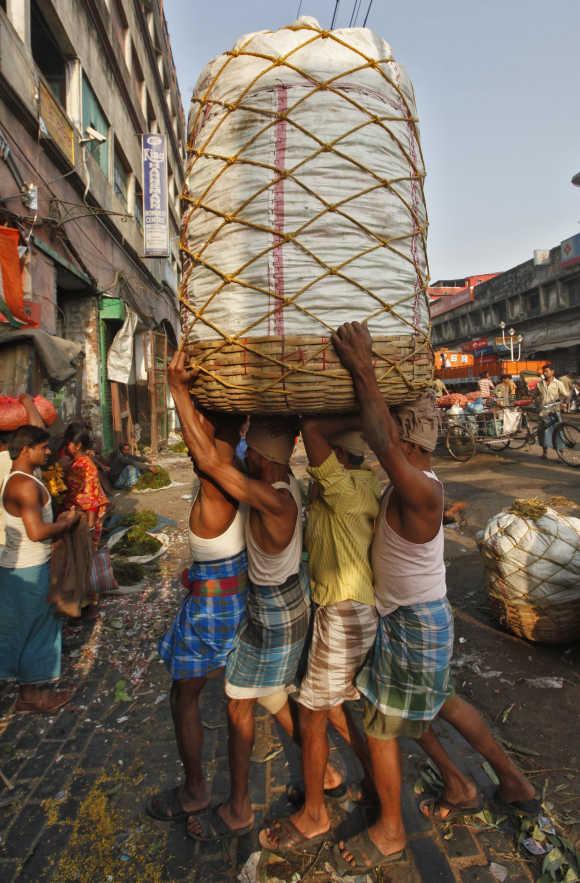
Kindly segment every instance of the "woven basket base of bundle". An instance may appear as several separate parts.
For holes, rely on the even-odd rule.
[[[189,364],[200,368],[200,373],[190,390],[201,406],[214,411],[262,414],[282,413],[287,414],[342,413],[358,409],[350,375],[342,366],[328,337],[284,337],[251,338],[230,342],[206,340],[185,343]],[[373,339],[374,368],[380,389],[389,403],[395,404],[413,400],[432,383],[433,371],[433,358],[431,346],[423,336],[409,334],[393,337]]]
[[[517,601],[490,594],[489,598],[492,612],[503,628],[518,636],[534,642],[550,644],[569,643],[580,639],[580,605],[577,600],[568,602],[538,606],[522,601]]]

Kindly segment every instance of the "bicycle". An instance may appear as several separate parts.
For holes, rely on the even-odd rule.
[[[539,420],[534,411],[534,416],[525,410],[522,410],[520,425],[510,439],[510,447],[516,450],[522,449],[525,445],[531,445],[538,442]]]
[[[502,417],[497,415],[494,408],[475,413],[441,417],[440,435],[448,451],[452,458],[461,462],[468,462],[476,453],[478,444],[482,444],[493,451],[498,452],[506,449],[509,445],[511,436],[504,433]]]
[[[555,412],[550,414],[543,421],[539,416],[535,419],[524,410],[519,430],[510,438],[510,447],[517,450],[527,445],[538,444],[542,442],[540,437],[543,429],[553,428],[553,434],[552,438],[553,446],[560,460],[567,465],[576,468],[580,468],[580,427],[573,423],[562,420],[560,414]],[[555,402],[551,407],[558,407],[561,402]]]

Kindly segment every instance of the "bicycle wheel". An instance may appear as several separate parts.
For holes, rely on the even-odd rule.
[[[554,446],[559,457],[565,464],[576,468],[580,467],[580,426],[570,423],[561,423],[554,429]]]
[[[514,434],[510,436],[509,443],[510,448],[517,450],[523,448],[526,444],[530,444],[532,440],[531,435],[526,427],[521,427]]]
[[[476,445],[474,436],[465,426],[454,425],[449,427],[446,437],[446,447],[451,456],[455,459],[462,462],[466,462],[474,456],[476,449]]]
[[[510,444],[510,439],[506,438],[493,439],[485,440],[484,444],[494,452],[499,452],[506,449]]]
[[[538,421],[525,415],[519,428],[514,434],[510,436],[510,447],[517,451],[527,445],[531,445],[537,442],[538,438]]]

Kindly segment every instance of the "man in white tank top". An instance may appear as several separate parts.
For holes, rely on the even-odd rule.
[[[62,513],[54,524],[51,499],[43,484],[33,474],[36,469],[45,465],[49,457],[48,432],[36,426],[24,426],[12,434],[9,444],[12,469],[2,482],[0,497],[6,531],[5,544],[0,547],[0,680],[16,680],[19,684],[19,695],[15,711],[53,713],[69,701],[75,691],[51,690],[41,685],[57,681],[61,672],[62,621],[47,600],[50,574],[51,541],[67,531],[78,521],[79,513],[72,511]]]
[[[203,842],[219,837],[238,836],[251,830],[254,820],[248,789],[249,765],[254,737],[253,707],[257,700],[267,707],[289,734],[293,736],[293,722],[288,705],[286,690],[294,681],[308,627],[309,609],[299,575],[302,547],[299,486],[289,472],[289,462],[294,444],[295,426],[283,421],[253,421],[247,435],[247,461],[249,477],[219,457],[216,447],[204,431],[202,423],[189,395],[188,388],[195,374],[185,368],[185,356],[181,352],[172,367],[172,393],[179,411],[184,439],[200,471],[214,482],[232,499],[249,506],[246,536],[248,559],[249,587],[246,616],[242,622],[226,666],[226,693],[228,697],[229,743],[231,788],[229,800],[202,816],[191,816],[188,821],[188,835]]]
[[[493,738],[477,710],[453,693],[449,672],[453,643],[453,622],[446,596],[442,519],[444,490],[431,469],[431,455],[437,442],[437,419],[433,401],[426,395],[412,405],[394,408],[395,420],[379,391],[372,362],[372,340],[366,327],[350,322],[340,327],[332,339],[340,359],[351,374],[359,403],[364,436],[391,479],[376,525],[372,556],[379,623],[375,645],[356,683],[365,698],[365,726],[380,805],[379,820],[365,832],[334,848],[334,861],[340,873],[360,874],[399,858],[406,842],[401,812],[401,770],[397,736],[415,738],[439,766],[445,786],[439,799],[421,803],[421,812],[439,819],[480,812],[482,804],[478,789],[451,761],[430,728],[436,715],[450,722],[494,767],[500,780],[500,796],[518,808],[537,809],[532,787]]]
[[[151,798],[146,808],[149,815],[160,821],[173,821],[205,810],[211,799],[202,769],[203,731],[199,705],[201,693],[208,679],[224,668],[240,622],[245,612],[247,591],[247,562],[245,536],[246,511],[200,470],[189,441],[189,435],[184,432],[184,440],[194,460],[194,468],[200,480],[198,493],[191,507],[188,526],[192,565],[183,575],[183,583],[188,592],[171,626],[159,643],[159,652],[172,678],[170,704],[178,749],[184,767],[185,779],[181,785],[163,790]],[[221,462],[232,466],[243,417],[232,415],[199,415],[197,419]],[[187,388],[181,383],[183,354],[176,353],[169,368],[169,384],[182,426],[187,426],[193,407]]]

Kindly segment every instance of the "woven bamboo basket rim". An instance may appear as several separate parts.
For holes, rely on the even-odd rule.
[[[490,592],[489,597],[491,606],[501,624],[517,635],[532,641],[542,643],[567,643],[580,639],[580,601],[565,601],[549,604],[536,604],[517,599],[509,599],[500,594]]]
[[[285,338],[273,337],[253,338],[246,342],[212,340],[188,341],[185,346],[189,364],[199,368],[199,374],[191,388],[192,393],[202,405],[219,410],[236,410],[255,413],[275,410],[298,413],[352,410],[356,405],[351,375],[342,366],[329,338],[306,335]],[[374,338],[373,343],[373,363],[380,390],[393,404],[411,400],[431,385],[433,362],[431,344],[421,335],[400,335],[395,337]]]

